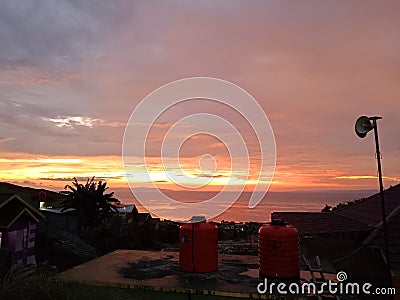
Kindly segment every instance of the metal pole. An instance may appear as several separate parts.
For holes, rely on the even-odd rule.
[[[384,197],[384,193],[382,177],[381,162],[381,156],[379,146],[378,131],[376,119],[381,119],[381,117],[374,117],[370,119],[374,120],[373,121],[374,133],[375,137],[376,151],[378,168],[379,182],[380,186],[381,206],[382,220],[384,236],[385,254],[387,263],[390,268],[390,260],[388,242],[388,236],[386,218],[386,213]]]

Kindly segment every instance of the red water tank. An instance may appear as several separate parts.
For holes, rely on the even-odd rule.
[[[202,222],[182,224],[180,227],[179,244],[180,251],[179,258],[180,269],[187,272],[210,272],[218,269],[218,251],[217,238],[218,234],[216,225],[205,221],[200,221]]]
[[[299,260],[299,236],[296,228],[280,220],[276,220],[261,227],[258,232],[259,242],[258,246],[259,264],[259,273],[260,277],[265,277],[273,279],[295,281],[299,280],[300,273]]]

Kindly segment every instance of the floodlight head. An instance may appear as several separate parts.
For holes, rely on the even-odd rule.
[[[357,135],[361,138],[364,138],[370,130],[372,130],[374,127],[373,122],[372,124],[370,118],[363,116],[362,116],[358,118],[355,125],[355,131]]]

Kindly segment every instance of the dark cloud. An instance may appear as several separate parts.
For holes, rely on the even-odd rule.
[[[103,32],[109,25],[103,17],[113,6],[104,1],[95,4],[70,2],[70,1],[52,1],[41,2],[28,0],[21,2],[12,1],[3,3],[0,13],[0,43],[1,63],[9,67],[18,66],[68,65],[72,63],[78,63],[99,54],[98,43]]]
[[[66,178],[68,177],[43,177],[38,179],[45,181],[72,182],[74,181],[74,177]],[[98,181],[107,181],[111,179],[122,179],[122,177],[120,176],[98,176],[100,177],[95,177],[95,180]],[[90,181],[91,177],[75,177],[78,181],[82,183],[87,181],[89,179]]]
[[[226,176],[222,175],[206,174],[200,173],[196,174],[197,173],[193,174],[193,176],[205,178],[222,178]]]

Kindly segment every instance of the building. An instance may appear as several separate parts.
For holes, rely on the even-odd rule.
[[[61,208],[41,208],[40,211],[46,218],[38,225],[40,230],[44,231],[48,228],[67,231],[75,234],[80,236],[80,230],[79,217],[77,212],[75,208],[69,208],[64,210]]]
[[[36,208],[43,207],[60,207],[60,204],[65,200],[65,196],[57,192],[52,191],[44,189],[40,189],[28,187],[25,187],[5,182],[0,182],[0,194],[16,194],[20,196],[24,200],[32,206]]]
[[[2,271],[7,270],[12,264],[36,264],[35,255],[35,237],[37,225],[44,217],[40,212],[25,201],[19,196],[15,194],[0,194],[0,270]]]
[[[384,262],[390,262],[389,268],[394,286],[400,288],[400,184],[384,190],[384,194],[388,237],[389,259],[388,261],[385,251],[381,209],[381,197],[380,193],[345,204],[341,204],[334,208],[329,212],[273,212],[271,216],[271,220],[278,219],[283,220],[290,224],[294,225],[298,230],[300,235],[304,237],[310,236],[319,237],[345,239],[352,239],[359,242],[360,247],[364,246],[379,254]],[[353,257],[349,255],[349,260],[357,258],[358,253],[354,253]]]
[[[122,204],[118,204],[117,206],[116,204],[117,214],[117,215],[122,217],[122,224],[132,223],[133,216],[137,215],[138,213],[136,206],[133,204],[128,204],[126,205]]]
[[[354,239],[361,240],[366,237],[372,231],[372,227],[362,222],[341,215],[334,212],[274,212],[270,215],[272,220],[283,220],[292,225],[295,226],[301,236],[311,236],[327,238],[348,239]]]

